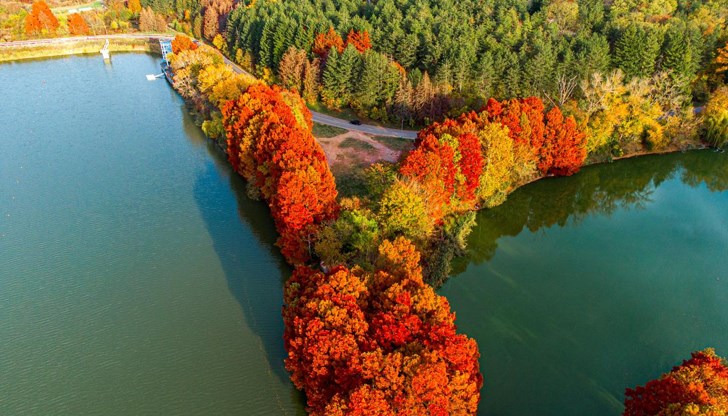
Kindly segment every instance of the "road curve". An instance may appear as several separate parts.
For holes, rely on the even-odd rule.
[[[405,138],[408,139],[416,139],[417,131],[395,129],[366,124],[356,125],[351,124],[348,120],[341,119],[311,110],[313,121],[317,123],[354,131],[380,136]],[[41,39],[20,41],[4,42],[0,42],[0,50],[3,48],[10,48],[82,41],[87,41],[119,38],[124,39],[172,39],[171,35],[157,34],[112,34],[110,35],[84,36],[60,38]],[[225,62],[233,68],[238,73],[247,73],[245,70],[230,60],[223,56]]]
[[[409,139],[414,140],[417,135],[417,131],[406,130],[387,128],[374,125],[363,124],[357,125],[351,124],[349,120],[340,119],[332,116],[310,110],[312,115],[312,120],[317,123],[340,128],[347,130],[361,132],[378,136],[382,136]],[[224,62],[229,65],[238,73],[243,73],[253,76],[246,71],[223,55]]]

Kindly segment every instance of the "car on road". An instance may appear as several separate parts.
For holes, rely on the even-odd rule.
[[[350,120],[350,124],[354,125],[358,125],[357,126],[362,124],[360,120],[354,119],[355,120]]]

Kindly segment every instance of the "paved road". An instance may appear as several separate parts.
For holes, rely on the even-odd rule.
[[[317,112],[311,110],[312,116],[312,120],[317,123],[359,132],[380,136],[403,138],[414,140],[417,135],[417,131],[395,129],[372,125],[363,124],[357,125],[351,124],[349,120],[340,119],[332,116]],[[225,63],[229,65],[238,73],[243,73],[253,76],[226,57],[223,56]]]
[[[311,111],[313,121],[322,124],[379,136],[398,137],[409,139],[416,139],[417,131],[393,129],[374,125],[360,124],[362,125],[353,125],[347,120],[341,119],[317,112]],[[59,43],[74,42],[88,40],[99,40],[119,38],[130,39],[171,39],[172,37],[168,35],[158,34],[113,34],[111,35],[87,36],[78,37],[58,38],[5,42],[0,42],[0,49],[5,48],[31,46]],[[237,73],[247,73],[246,71],[230,60],[224,57],[225,62],[232,67]]]

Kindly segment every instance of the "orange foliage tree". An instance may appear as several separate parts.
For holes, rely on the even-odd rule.
[[[625,409],[624,416],[670,415],[728,415],[728,366],[725,361],[718,357],[712,349],[705,350],[691,353],[691,359],[683,361],[681,365],[673,368],[671,372],[662,375],[659,379],[650,381],[646,385],[626,390]]]
[[[171,44],[173,53],[177,54],[182,51],[187,50],[197,50],[198,46],[192,39],[186,36],[182,35],[176,35],[174,39],[172,40]]]
[[[26,17],[25,22],[25,32],[29,35],[37,35],[45,32],[52,33],[56,31],[60,25],[57,19],[45,2],[43,0],[33,3],[31,11]]]
[[[568,176],[574,174],[582,167],[586,157],[585,134],[578,129],[575,121],[572,116],[565,118],[558,107],[553,107],[546,115],[546,132],[544,145],[540,150],[540,158],[538,167],[542,174],[553,174],[563,176]]]
[[[229,160],[235,170],[251,183],[269,203],[280,237],[278,243],[284,255],[291,264],[303,264],[309,260],[319,223],[335,217],[338,209],[335,184],[322,150],[311,134],[311,116],[300,97],[281,89],[260,84],[254,84],[236,100],[227,102],[221,109],[227,138]]]
[[[369,35],[368,31],[363,31],[359,32],[352,29],[347,36],[346,42],[346,46],[351,45],[355,47],[359,52],[364,52],[372,47],[371,41]]]
[[[85,35],[90,33],[90,29],[84,18],[80,15],[75,13],[68,16],[68,23],[69,31],[71,35]]]
[[[418,253],[412,244],[402,236],[393,241],[386,240],[380,245],[376,271],[368,273],[357,267],[351,269],[337,268],[326,274],[307,268],[298,268],[286,285],[284,314],[285,330],[284,337],[288,354],[286,366],[296,387],[306,392],[309,410],[312,415],[471,415],[476,413],[482,381],[479,371],[477,343],[456,331],[453,314],[446,299],[437,295],[431,287],[423,282]]]
[[[131,13],[135,14],[135,15],[141,12],[142,8],[140,0],[127,0],[127,7]]]
[[[312,52],[317,55],[324,61],[332,47],[336,49],[338,53],[342,53],[344,49],[344,42],[340,35],[332,28],[329,28],[328,32],[318,34],[315,38],[314,43],[312,48]]]

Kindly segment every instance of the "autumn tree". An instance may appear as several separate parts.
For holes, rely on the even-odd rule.
[[[60,25],[57,19],[45,2],[41,0],[33,3],[30,13],[27,14],[25,18],[25,33],[28,35],[51,34],[55,32],[59,27]]]
[[[577,172],[581,167],[586,159],[585,136],[577,127],[575,119],[571,116],[565,118],[558,107],[553,107],[546,115],[546,132],[544,145],[541,150],[538,167],[542,174],[552,174],[560,176],[568,176]]]
[[[669,415],[723,415],[728,414],[728,363],[716,355],[714,350],[709,348],[705,350],[691,353],[691,358],[655,380],[650,381],[646,385],[626,390],[626,394],[624,416]]]
[[[203,27],[203,33],[206,38],[210,40],[214,39],[219,32],[219,15],[216,9],[212,7],[208,7],[204,12]]]
[[[379,204],[378,215],[385,233],[390,236],[404,235],[413,239],[424,240],[434,231],[435,219],[428,212],[427,200],[423,195],[423,191],[418,183],[411,181],[399,181],[393,183],[384,193]]]
[[[284,315],[285,328],[284,337],[288,354],[286,366],[296,387],[305,391],[310,414],[315,415],[472,415],[476,413],[482,379],[479,373],[477,346],[473,340],[456,333],[453,315],[446,300],[423,281],[418,252],[412,243],[401,237],[391,241],[387,239],[379,246],[376,270],[368,273],[357,267],[350,269],[339,267],[326,274],[306,268],[298,268],[286,285]]]
[[[172,40],[171,44],[173,53],[177,54],[185,50],[197,50],[198,46],[192,39],[186,36],[182,35],[176,35],[174,39]]]
[[[723,147],[728,145],[728,87],[724,86],[715,91],[712,95],[706,106],[705,111],[704,123],[706,140],[713,146],[718,147]]]
[[[142,9],[141,3],[140,0],[128,0],[127,3],[127,7],[132,14],[136,15],[140,13]]]
[[[228,156],[233,168],[251,183],[269,203],[280,237],[278,243],[284,255],[292,265],[306,263],[313,252],[319,225],[335,217],[338,208],[334,181],[321,148],[311,134],[311,116],[301,99],[275,87],[271,88],[262,84],[254,84],[236,100],[227,102],[222,108],[223,123],[227,136]]]
[[[139,23],[139,27],[140,31],[147,32],[163,32],[167,30],[167,25],[166,20],[163,15],[158,14],[150,7],[146,7],[140,12]]]
[[[347,36],[346,42],[346,46],[352,45],[358,51],[362,53],[371,48],[372,46],[369,36],[369,33],[366,31],[356,31],[352,29]]]
[[[90,30],[88,25],[82,16],[76,13],[68,15],[68,21],[69,33],[72,35],[84,35],[89,34]]]
[[[279,75],[282,84],[285,88],[294,89],[301,92],[303,91],[303,82],[308,62],[307,55],[305,51],[298,49],[294,47],[290,47],[283,56],[278,67]]]
[[[332,48],[339,54],[343,52],[344,48],[344,42],[340,35],[337,34],[331,26],[327,32],[318,34],[313,42],[312,52],[317,55],[323,60],[325,61]]]
[[[513,142],[510,138],[508,128],[498,123],[487,123],[478,129],[478,135],[484,157],[485,165],[479,181],[478,195],[483,204],[488,207],[494,206],[504,201],[507,192],[511,186],[513,176],[511,172],[516,169],[514,165]]]

